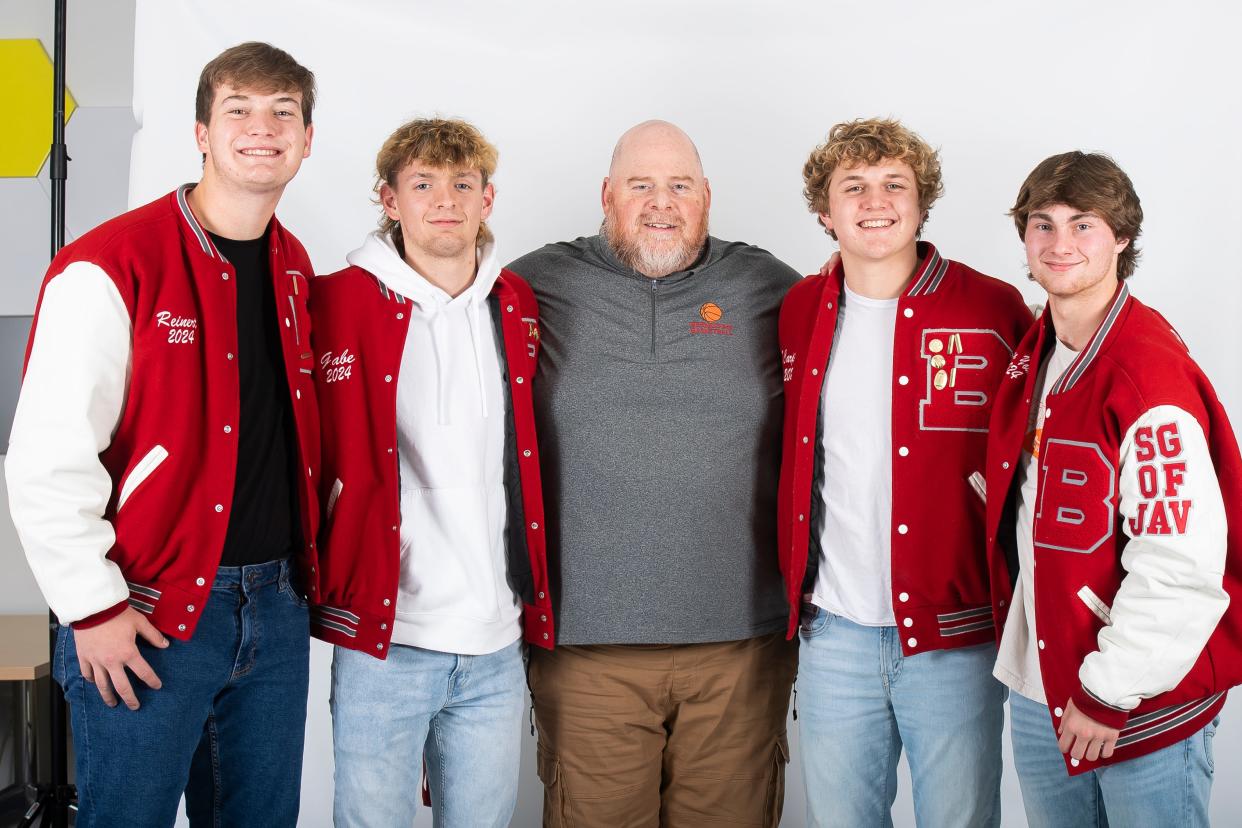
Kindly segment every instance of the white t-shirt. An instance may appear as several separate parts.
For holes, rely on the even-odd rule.
[[[1036,642],[1034,588],[1033,518],[1038,483],[1037,464],[1049,389],[1078,356],[1077,352],[1057,340],[1054,350],[1041,366],[1036,385],[1040,403],[1032,408],[1023,442],[1023,460],[1017,473],[1021,496],[1016,515],[1016,538],[1019,566],[1019,573],[1001,641],[993,675],[1012,690],[1032,700],[1047,704],[1043,686]]]
[[[891,426],[894,334],[898,299],[877,300],[861,296],[844,287],[835,338],[822,392],[824,469],[823,504],[825,517],[821,537],[821,553],[812,600],[817,606],[866,626],[895,625],[891,595],[891,533],[892,487]]]

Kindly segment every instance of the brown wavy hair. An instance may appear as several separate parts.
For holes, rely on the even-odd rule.
[[[378,196],[382,184],[396,189],[398,174],[414,161],[419,160],[436,167],[452,167],[478,170],[484,187],[494,174],[498,161],[498,150],[471,124],[461,119],[426,118],[412,120],[401,126],[388,137],[377,155],[375,191]],[[380,220],[380,230],[389,234],[399,249],[403,249],[399,223],[384,213]],[[492,234],[485,222],[480,224],[476,243],[482,245],[492,240]]]
[[[930,147],[922,138],[895,119],[870,118],[840,123],[832,128],[825,142],[814,149],[803,168],[804,196],[811,211],[818,214],[829,212],[828,188],[833,174],[837,168],[875,165],[887,160],[905,162],[914,171],[921,215],[918,231],[920,235],[930,207],[944,192],[938,152]],[[835,233],[828,231],[835,240]]]
[[[316,94],[316,85],[313,73],[286,52],[267,43],[251,41],[227,49],[207,64],[201,72],[196,95],[196,121],[205,125],[209,124],[216,90],[226,83],[238,88],[249,88],[264,94],[288,91],[301,92],[301,108],[304,126],[311,125]]]
[[[1104,154],[1072,151],[1047,158],[1034,168],[1021,186],[1015,204],[1008,213],[1013,219],[1020,238],[1024,241],[1030,214],[1055,204],[1064,204],[1082,212],[1094,213],[1106,222],[1117,239],[1129,242],[1118,256],[1118,279],[1123,281],[1134,273],[1140,254],[1135,242],[1141,234],[1143,215],[1141,204],[1130,179],[1111,157]]]

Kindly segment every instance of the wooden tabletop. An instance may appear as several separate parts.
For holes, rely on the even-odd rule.
[[[12,681],[33,680],[49,674],[49,616],[45,613],[40,615],[0,615],[0,681]]]

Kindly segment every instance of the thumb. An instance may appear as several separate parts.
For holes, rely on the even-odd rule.
[[[165,636],[156,629],[145,616],[139,614],[136,626],[136,632],[143,638],[151,644],[157,647],[166,648],[169,643]]]

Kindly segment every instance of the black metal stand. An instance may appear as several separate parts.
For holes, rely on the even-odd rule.
[[[51,783],[34,785],[35,800],[19,824],[19,828],[31,827],[38,818],[41,826],[51,825],[55,828],[68,828],[70,807],[76,804],[76,790],[68,781],[68,712],[65,700],[56,682],[49,680]],[[64,245],[65,231],[65,190],[69,159],[65,142],[65,87],[67,0],[55,0],[53,118],[53,137],[49,161],[49,175],[51,186],[51,258],[55,257]],[[59,624],[56,615],[49,610],[49,653],[54,652],[56,635]]]

